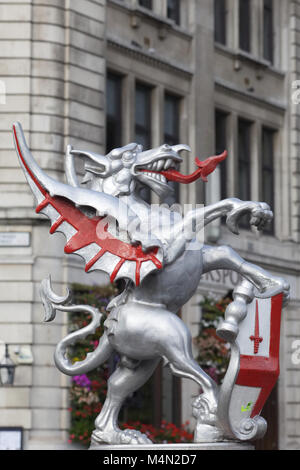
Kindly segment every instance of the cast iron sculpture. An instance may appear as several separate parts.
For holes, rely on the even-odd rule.
[[[68,346],[92,333],[100,323],[102,315],[96,308],[70,305],[70,296],[61,297],[52,292],[50,279],[43,280],[41,287],[41,295],[46,312],[45,321],[53,321],[57,310],[68,311],[84,310],[92,315],[92,321],[87,327],[66,336],[57,346],[55,353],[55,364],[62,373],[70,375],[84,374],[104,363],[116,351],[120,357],[120,363],[109,379],[107,398],[96,421],[92,439],[93,445],[106,444],[150,444],[147,436],[135,430],[121,430],[118,426],[118,414],[125,399],[149,379],[162,358],[174,375],[194,380],[203,391],[194,402],[193,411],[196,418],[195,442],[211,442],[233,439],[247,440],[261,437],[266,429],[266,422],[258,415],[278,376],[278,354],[270,345],[278,345],[281,308],[281,302],[287,303],[289,296],[289,286],[287,282],[244,260],[229,246],[210,247],[202,244],[198,236],[207,224],[225,215],[227,226],[233,233],[238,234],[238,220],[245,214],[250,214],[250,224],[260,229],[274,217],[268,204],[230,198],[209,206],[192,209],[184,216],[165,207],[152,207],[140,198],[139,189],[145,185],[163,198],[172,190],[168,182],[190,183],[201,177],[205,182],[218,163],[226,159],[227,153],[201,161],[196,158],[197,169],[192,175],[184,176],[178,170],[182,160],[181,151],[191,151],[186,145],[164,146],[144,151],[142,146],[134,143],[113,150],[105,156],[68,147],[66,154],[66,184],[52,179],[38,166],[26,144],[21,125],[17,122],[13,127],[16,150],[30,187],[37,201],[36,212],[46,215],[51,221],[50,234],[59,231],[66,235],[65,253],[79,254],[86,262],[85,272],[100,270],[108,274],[111,282],[121,278],[126,280],[125,290],[109,304],[104,333],[96,349],[81,362],[71,363],[66,355]],[[192,356],[190,331],[176,314],[193,295],[198,287],[202,274],[217,269],[228,269],[238,272],[245,279],[234,291],[234,300],[227,309],[224,322],[219,327],[218,334],[231,344],[232,351],[230,364],[223,384],[220,388],[201,368]],[[79,185],[74,163],[75,156],[85,160],[84,177]],[[262,356],[265,361],[265,373],[263,381],[254,366]],[[268,320],[263,322],[261,311]],[[271,360],[269,369],[266,355]]]

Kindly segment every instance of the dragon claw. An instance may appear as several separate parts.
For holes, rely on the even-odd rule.
[[[247,213],[250,213],[251,216],[250,221],[250,225],[255,227],[259,230],[263,229],[265,225],[273,219],[273,213],[270,208],[268,204],[261,202],[245,202],[237,201],[232,208],[227,217],[227,225],[231,232],[237,235],[239,235],[238,222],[241,217]]]
[[[92,437],[92,448],[100,444],[119,445],[151,445],[152,441],[148,438],[146,434],[144,434],[139,431],[132,429],[128,429],[122,430],[118,429],[111,432],[107,432],[97,430],[93,432]]]

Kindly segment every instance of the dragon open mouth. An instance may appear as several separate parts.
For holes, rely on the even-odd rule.
[[[139,171],[144,172],[146,175],[161,181],[162,182],[172,181],[185,184],[189,184],[195,181],[200,178],[207,183],[207,176],[211,173],[216,169],[217,165],[227,158],[227,151],[225,151],[221,154],[216,156],[209,157],[207,160],[201,161],[196,157],[195,162],[198,168],[190,175],[184,175],[177,170],[174,166],[174,162],[170,159],[166,163],[162,160],[149,164],[147,168],[139,168]]]

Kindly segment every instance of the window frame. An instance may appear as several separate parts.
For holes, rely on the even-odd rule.
[[[138,0],[138,5],[143,8],[145,8],[149,10],[153,10],[153,0]]]
[[[252,152],[251,143],[251,136],[253,124],[253,121],[240,117],[238,119],[238,156],[237,160],[238,174],[238,186],[237,190],[238,194],[238,197],[247,200],[251,200],[251,156]],[[241,189],[241,185],[240,170],[241,166],[248,168],[248,174],[249,176],[247,182],[248,182],[245,197],[242,193]],[[246,142],[242,144],[242,146],[248,151],[245,153],[246,157],[244,157],[244,153],[241,150],[241,135],[240,132],[241,128],[247,129]]]
[[[164,91],[163,114],[164,115],[163,122],[163,142],[169,145],[176,145],[180,143],[180,111],[181,101],[182,97],[179,96],[166,90]],[[173,105],[175,102],[176,109],[176,113],[177,117],[174,131],[173,135],[168,133],[166,130],[166,105],[167,99],[173,100]],[[167,198],[165,202],[170,205],[177,203],[179,203],[180,199],[180,187],[179,183],[173,183],[172,185],[174,189],[174,196]]]
[[[106,103],[106,151],[107,153],[114,148],[118,148],[122,145],[123,129],[123,105],[122,101],[123,81],[123,75],[112,70],[107,70],[106,79],[106,86],[108,89],[108,84],[109,78],[116,82],[119,82],[118,97],[117,99],[118,103],[118,110],[116,114],[117,118],[116,120],[114,116],[109,114],[108,109],[107,100]],[[110,138],[107,137],[112,135],[110,123],[112,121],[116,122],[116,126],[118,129],[118,135],[116,140],[111,147],[109,144]],[[107,91],[106,96],[108,100],[108,93]]]
[[[214,0],[214,39],[216,43],[226,46],[227,44],[227,0]],[[221,20],[222,13],[223,11],[223,17],[221,22]],[[221,24],[221,28],[219,27]]]
[[[139,144],[137,137],[137,133],[140,132],[146,136],[146,140],[147,142],[146,146],[142,144],[145,150],[151,148],[152,142],[152,98],[153,86],[152,86],[141,81],[137,80],[135,83],[135,97],[134,120],[134,131],[135,139]],[[138,90],[147,92],[146,105],[145,111],[146,121],[146,125],[140,124],[137,123],[137,94]]]
[[[273,0],[263,0],[263,33],[262,31],[263,36],[262,40],[263,46],[263,58],[268,61],[272,64],[274,63],[274,4]],[[268,12],[269,19],[268,17],[269,22],[268,24],[266,16]]]
[[[166,14],[167,18],[173,21],[176,25],[180,26],[181,22],[181,0],[167,0],[166,3]],[[169,12],[170,6],[169,4],[172,2],[176,2],[176,4],[174,8],[175,10],[175,14],[173,18]]]
[[[261,176],[261,189],[260,187],[261,199],[263,201],[270,205],[272,211],[275,213],[276,208],[275,201],[276,203],[275,192],[275,183],[276,179],[275,168],[275,139],[277,131],[276,129],[263,125],[261,132],[261,162],[260,166]],[[266,163],[264,157],[265,143],[264,145],[266,135],[271,138],[271,162]],[[272,190],[271,201],[267,196],[264,189],[265,188],[264,183],[266,180],[266,172],[269,176],[271,173],[272,183]],[[274,219],[264,229],[265,232],[270,235],[274,235],[275,229]]]
[[[239,49],[242,51],[250,54],[252,51],[252,25],[251,4],[250,0],[239,0],[239,10],[238,14],[239,20],[238,19],[239,26],[238,31],[239,29]],[[245,36],[244,31],[247,31]]]
[[[150,85],[138,80],[135,81],[134,118],[134,141],[138,143],[143,145],[143,150],[149,150],[152,146],[152,131],[153,133],[152,124],[152,100],[153,86]],[[146,105],[146,109],[145,113],[146,117],[146,126],[137,123],[137,94],[138,90],[147,92]],[[151,192],[150,188],[142,188],[140,195],[144,201],[150,204],[151,202]],[[138,132],[140,132],[146,136],[146,142],[140,142],[137,136]]]
[[[238,153],[237,158],[237,196],[239,199],[247,201],[252,200],[252,180],[251,176],[252,172],[252,153],[253,149],[251,145],[251,141],[252,133],[254,122],[243,117],[239,117],[237,123],[237,149]],[[249,229],[249,222],[250,218],[249,213],[240,218],[239,223],[240,228]],[[241,135],[240,131],[242,128],[247,129],[246,142],[241,143]],[[248,168],[246,181],[247,183],[245,187],[244,183],[245,178],[241,174],[241,169],[246,168],[244,167]],[[246,192],[244,195],[242,189],[246,187]],[[243,153],[243,149],[247,150]],[[241,145],[243,148],[242,150]]]
[[[219,109],[215,109],[215,153],[220,154],[226,150],[228,143],[228,136],[227,134],[229,113]],[[227,159],[219,165],[220,170],[220,196],[221,200],[228,198],[227,182],[228,170],[227,163]],[[218,130],[220,130],[220,140],[218,137]],[[218,126],[218,121],[220,122],[222,129]]]

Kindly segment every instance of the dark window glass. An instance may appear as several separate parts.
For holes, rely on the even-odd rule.
[[[178,26],[180,23],[180,0],[168,0],[167,3],[167,16],[170,20],[171,18]]]
[[[238,125],[238,197],[242,200],[246,201],[251,200],[251,122],[240,119]],[[249,216],[247,215],[240,219],[240,226],[245,227],[249,227]]]
[[[145,150],[151,148],[151,88],[142,84],[136,84],[135,109],[135,138],[137,143],[142,144]]]
[[[226,44],[226,0],[214,0],[214,13],[215,35],[215,41],[224,45]]]
[[[272,63],[273,63],[274,42],[273,36],[274,32],[273,27],[273,0],[264,0],[264,14],[263,18],[264,22],[263,31],[263,45],[264,51],[263,49],[264,58]]]
[[[227,142],[227,134],[226,130],[227,122],[227,114],[220,111],[216,111],[215,118],[215,146],[216,154],[221,154],[226,150]],[[221,184],[221,200],[226,199],[227,195],[227,162],[226,160],[220,164]]]
[[[262,132],[262,200],[270,205],[272,211],[274,212],[275,207],[274,206],[274,131],[270,129],[264,128]],[[274,231],[274,225],[273,220],[264,230],[272,234]]]
[[[139,0],[139,5],[145,8],[152,9],[152,0]]]
[[[106,103],[106,148],[107,152],[122,145],[122,132],[121,101],[122,81],[122,77],[113,73],[108,73],[107,78]]]
[[[245,200],[250,200],[251,196],[251,143],[251,123],[248,121],[240,120],[238,126],[238,185],[238,195],[240,199]]]
[[[250,0],[239,0],[239,45],[240,49],[250,53],[251,47],[251,4]]]
[[[143,84],[137,83],[136,87],[135,100],[135,141],[143,146],[145,150],[150,148],[152,139],[151,136],[151,87],[147,86]],[[140,194],[143,199],[150,204],[151,197],[150,193],[150,189],[143,187]]]
[[[164,122],[164,143],[171,145],[175,145],[179,143],[179,109],[180,99],[176,96],[170,94],[166,94],[165,97]]]
[[[164,143],[171,145],[175,145],[179,143],[179,113],[180,99],[176,96],[169,94],[165,94],[164,113]],[[169,182],[168,184],[174,188],[174,194],[170,196],[163,201],[161,201],[170,205],[179,202],[180,198],[180,189],[179,183]]]

